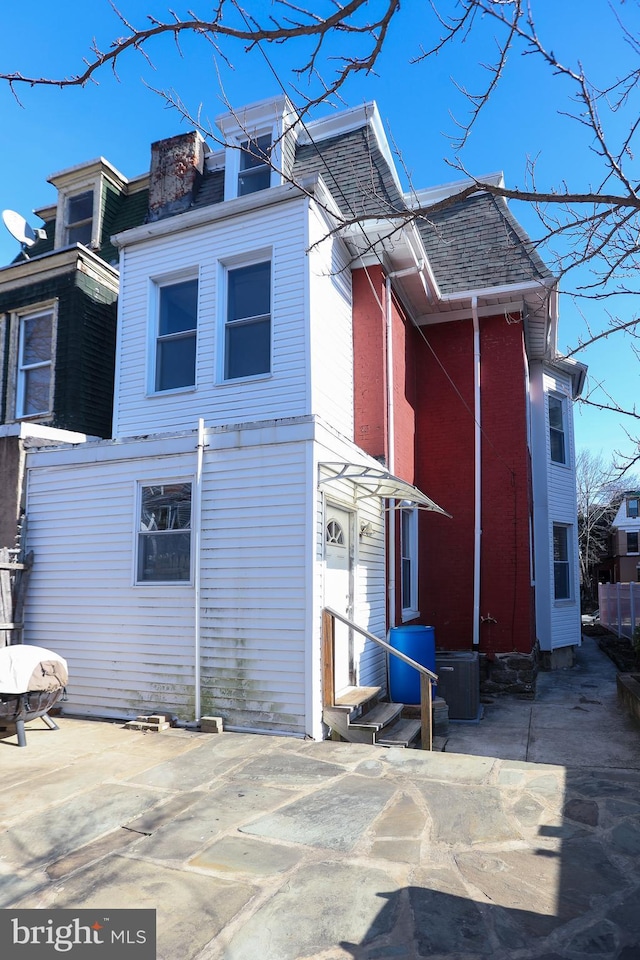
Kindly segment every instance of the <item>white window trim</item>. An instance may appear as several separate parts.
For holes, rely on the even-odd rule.
[[[282,164],[282,123],[272,122],[238,132],[233,136],[229,138],[225,151],[225,174],[224,197],[225,201],[234,199],[238,197],[238,184],[240,169],[241,145],[248,140],[256,140],[264,136],[269,136],[272,144],[272,150],[270,156],[270,188],[282,184],[282,176],[280,172]]]
[[[194,536],[194,497],[196,485],[196,479],[194,475],[171,476],[159,478],[155,476],[135,481],[134,503],[135,507],[133,531],[133,540],[131,582],[133,587],[140,588],[174,587],[178,588],[193,587],[195,562],[194,551],[196,540]],[[142,488],[150,486],[163,486],[187,483],[191,485],[191,513],[190,540],[190,574],[188,580],[138,580],[138,574],[140,521],[142,504]]]
[[[407,558],[410,563],[410,584],[411,596],[416,602],[410,607],[402,607],[401,614],[403,622],[417,618],[420,614],[417,602],[418,594],[418,509],[402,508],[399,510],[400,526],[400,591],[402,604],[403,580],[402,565],[405,554],[403,538],[403,514],[409,515],[409,549]]]
[[[568,400],[567,396],[560,392],[552,390],[547,393],[547,418],[547,441],[549,449],[549,461],[553,466],[562,467],[570,467],[569,437]],[[562,421],[562,432],[564,443],[564,461],[554,460],[552,456],[551,441],[550,402],[551,398],[560,401],[561,405]]]
[[[551,549],[552,577],[551,584],[552,588],[551,592],[555,606],[565,606],[575,604],[575,585],[576,563],[574,547],[575,543],[575,536],[574,525],[560,521],[553,521],[551,531]],[[555,566],[556,562],[554,552],[554,539],[553,535],[555,527],[564,528],[567,532],[567,559],[568,581],[569,597],[555,598]]]
[[[275,257],[273,248],[268,247],[257,251],[253,251],[219,262],[218,281],[218,321],[216,335],[218,345],[216,368],[216,384],[227,387],[248,382],[272,379],[274,375],[274,344],[275,314],[274,310],[275,288],[274,282],[275,270]],[[271,266],[270,289],[270,344],[269,371],[238,378],[229,379],[225,378],[226,352],[226,337],[228,294],[228,271],[269,261]]]
[[[100,244],[102,206],[101,202],[102,188],[102,177],[93,177],[84,181],[79,181],[67,188],[59,190],[56,217],[55,240],[55,249],[71,246],[68,237],[68,226],[66,218],[67,204],[69,199],[91,190],[93,191],[93,204],[91,241],[86,246],[96,250]]]
[[[29,421],[35,421],[52,416],[55,392],[56,344],[57,340],[58,300],[50,300],[27,305],[18,309],[11,313],[10,344],[10,360],[8,373],[7,408],[8,418],[16,422]],[[49,402],[47,410],[37,414],[23,415],[18,415],[18,404],[21,393],[19,368],[22,319],[46,312],[52,312],[52,333],[50,371]]]
[[[194,392],[198,386],[198,357],[201,333],[201,271],[200,266],[157,276],[149,276],[147,318],[147,357],[146,398],[164,397],[170,395]],[[161,287],[170,286],[187,280],[197,280],[198,288],[196,326],[196,355],[194,384],[162,390],[156,390],[157,341],[159,336],[160,292]]]

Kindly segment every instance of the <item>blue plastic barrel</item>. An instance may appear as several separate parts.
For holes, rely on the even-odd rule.
[[[409,625],[390,628],[389,634],[389,645],[435,673],[435,632],[433,626]],[[418,671],[389,652],[389,680],[391,700],[398,703],[415,704],[420,703],[420,676]]]

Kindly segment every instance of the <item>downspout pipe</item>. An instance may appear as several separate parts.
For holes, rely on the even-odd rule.
[[[482,525],[481,504],[482,478],[481,449],[481,387],[480,376],[481,370],[480,337],[478,310],[478,298],[474,295],[471,300],[471,305],[473,329],[473,375],[474,397],[474,551],[473,578],[473,627],[472,640],[474,650],[479,647],[480,638],[479,634],[480,622],[480,589],[481,585],[480,574]]]
[[[198,418],[196,472],[193,511],[193,535],[195,559],[194,564],[194,718],[197,723],[201,717],[201,660],[200,639],[201,617],[201,519],[203,462],[205,442],[204,418]]]
[[[386,347],[386,377],[387,435],[387,469],[394,475],[395,461],[394,399],[393,355],[391,294],[392,290],[391,275],[387,274],[385,280],[385,325]],[[395,500],[390,499],[388,505],[388,550],[389,568],[388,591],[388,625],[389,629],[396,625],[396,569]]]

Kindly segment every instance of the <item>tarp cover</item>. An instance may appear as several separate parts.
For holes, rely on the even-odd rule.
[[[46,691],[55,690],[66,685],[68,681],[67,661],[54,652],[38,646],[17,644],[0,649],[0,694],[19,694],[34,691]]]

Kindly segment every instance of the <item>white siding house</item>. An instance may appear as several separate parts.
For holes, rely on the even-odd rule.
[[[455,475],[479,475],[480,447],[461,455],[447,436],[433,443],[432,418],[446,429],[451,396],[434,397],[419,319],[454,320],[527,314],[530,369],[537,621],[541,647],[550,652],[579,642],[571,399],[579,390],[580,373],[548,347],[547,272],[522,241],[504,205],[482,195],[453,205],[452,242],[443,242],[445,223],[406,224],[406,206],[374,104],[311,124],[311,133],[282,127],[293,108],[282,98],[247,107],[244,129],[234,113],[218,119],[229,146],[211,153],[194,132],[153,144],[146,221],[111,238],[121,255],[112,439],[30,451],[27,462],[27,547],[36,554],[25,613],[25,641],[56,650],[70,662],[67,714],[125,718],[167,712],[183,723],[220,715],[228,728],[322,738],[329,655],[322,657],[322,611],[329,606],[353,624],[336,623],[334,691],[357,685],[386,689],[386,658],[380,647],[352,625],[383,639],[389,626],[429,616],[416,594],[430,590],[416,523],[404,541],[389,502],[412,518],[419,507],[445,513],[415,486],[444,460],[455,463]],[[492,653],[510,662],[516,642],[528,668],[536,659],[531,583],[525,572],[525,628],[506,632]],[[532,512],[526,443],[522,441],[520,462],[527,526]],[[458,543],[442,535],[442,549],[460,570]],[[272,155],[283,159],[283,173],[261,161],[271,136]],[[467,617],[455,642],[474,635]],[[481,308],[469,282],[488,292]],[[456,503],[455,481],[440,493]],[[441,323],[455,338],[459,326]],[[421,536],[434,530],[421,522]]]

